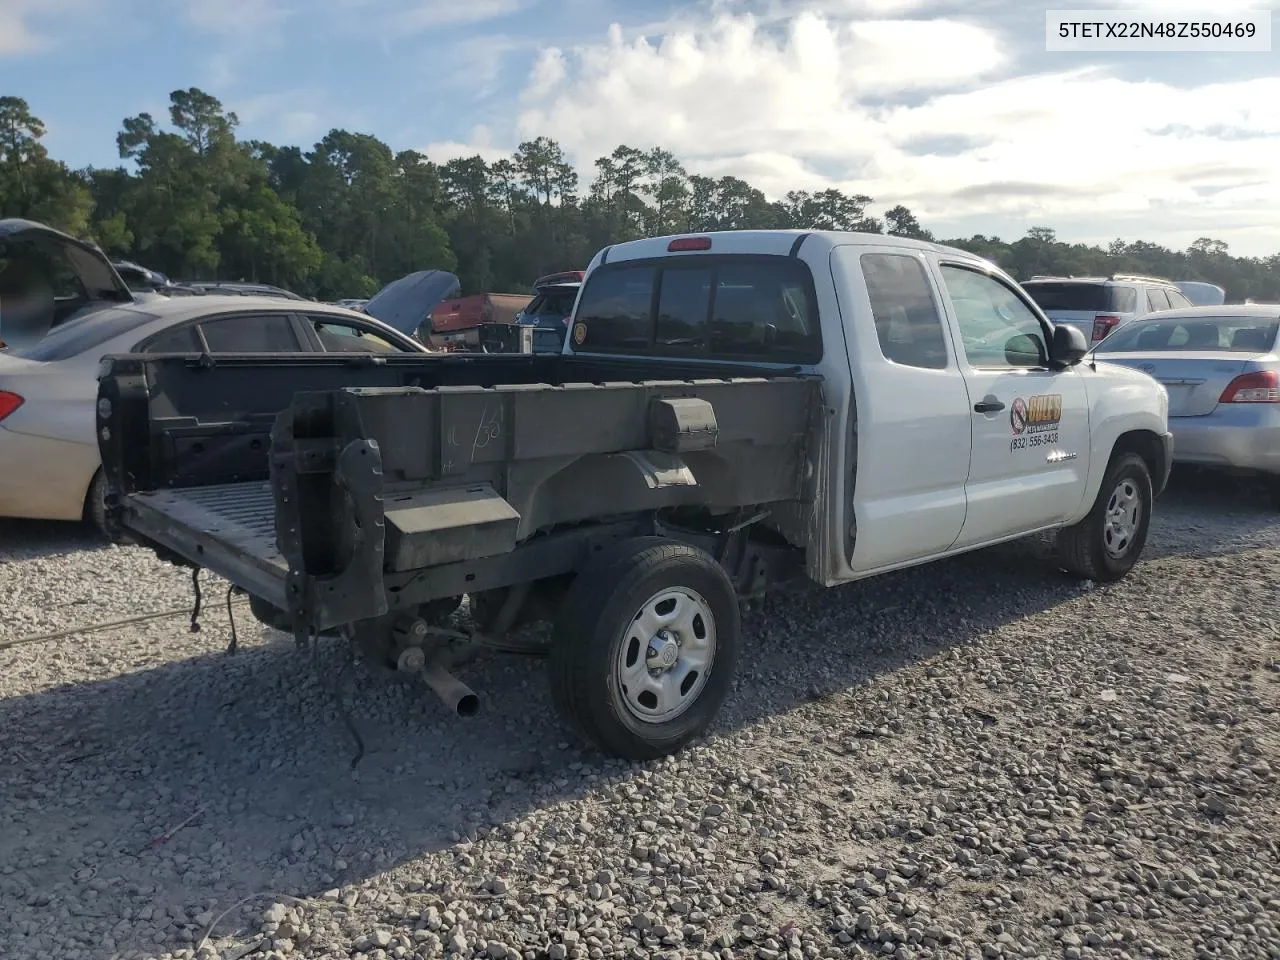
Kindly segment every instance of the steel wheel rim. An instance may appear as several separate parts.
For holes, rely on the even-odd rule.
[[[1127,478],[1118,483],[1108,500],[1104,516],[1103,531],[1104,548],[1110,557],[1121,560],[1128,554],[1134,544],[1142,517],[1143,504],[1138,486],[1134,480]]]
[[[623,633],[615,659],[615,696],[630,716],[644,724],[660,724],[676,719],[692,707],[705,688],[712,669],[716,648],[716,629],[714,616],[706,599],[691,589],[680,587],[661,590],[643,603]]]

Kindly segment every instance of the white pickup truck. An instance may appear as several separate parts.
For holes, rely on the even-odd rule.
[[[1060,565],[1095,581],[1120,579],[1138,560],[1172,460],[1165,391],[1154,379],[1122,367],[1090,362],[1079,330],[1051,324],[1014,282],[989,263],[958,249],[879,235],[764,230],[648,239],[606,247],[590,263],[561,354],[474,356],[121,356],[103,361],[97,417],[112,521],[177,563],[214,569],[249,594],[257,617],[292,633],[301,647],[337,631],[368,659],[418,674],[459,714],[476,709],[477,696],[447,670],[460,651],[529,642],[511,628],[534,618],[555,622],[547,653],[555,702],[568,722],[607,753],[645,759],[674,751],[707,728],[724,702],[739,645],[739,601],[799,576],[834,585],[1056,528]],[[472,616],[451,619],[466,595]]]

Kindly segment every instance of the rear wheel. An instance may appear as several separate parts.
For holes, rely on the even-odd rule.
[[[1153,487],[1149,469],[1141,457],[1133,453],[1124,453],[1114,458],[1107,471],[1092,509],[1082,521],[1058,532],[1057,553],[1060,564],[1069,572],[1083,578],[1103,582],[1115,581],[1124,577],[1140,558],[1148,534],[1153,498]]]
[[[104,472],[100,467],[89,485],[84,506],[84,520],[91,525],[96,532],[107,540],[114,540],[107,524],[105,498],[107,486]]]
[[[708,729],[727,696],[739,644],[739,611],[734,589],[721,566],[707,552],[655,536],[623,542],[597,557],[569,588],[556,624],[549,665],[552,695],[565,722],[606,753],[629,760],[647,760],[671,754]]]

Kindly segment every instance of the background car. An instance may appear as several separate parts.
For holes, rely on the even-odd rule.
[[[136,299],[142,300],[153,299],[157,296],[182,296],[203,295],[204,290],[173,283],[166,275],[130,261],[116,261],[111,264],[134,294]]]
[[[572,271],[545,276],[534,282],[535,297],[515,318],[516,325],[535,327],[533,348],[535,352],[560,352],[563,347],[565,337],[573,310],[584,276],[583,271]]]
[[[1280,333],[1280,305],[1249,305],[1198,307],[1152,315],[1118,330],[1091,351],[1096,360],[1137,368],[1163,383],[1169,395],[1169,425],[1174,437],[1174,462],[1262,476],[1267,480],[1280,507],[1280,356],[1277,352]]]
[[[268,284],[224,281],[187,281],[178,285],[207,294],[216,294],[246,296],[262,296],[296,300],[306,300],[307,298],[280,287]]]
[[[94,427],[98,362],[103,355],[131,353],[266,353],[289,352],[428,353],[421,344],[366,315],[324,304],[260,297],[196,296],[114,306],[66,322],[29,347],[0,350],[0,478],[0,516],[58,520],[88,519],[103,525],[103,485]]]
[[[1122,274],[1116,274],[1109,277],[1059,277],[1037,276],[1020,284],[1054,323],[1067,323],[1080,329],[1087,341],[1100,342],[1119,327],[1153,312],[1192,307],[1192,303],[1172,281],[1159,278]]]
[[[1224,288],[1215,284],[1201,281],[1176,281],[1176,285],[1180,290],[1194,306],[1215,306],[1224,304],[1226,300],[1226,292]]]
[[[75,317],[114,305],[134,302],[135,295],[97,247],[40,223],[21,219],[0,219],[0,348],[7,338],[10,345],[26,343],[43,336],[45,332]]]
[[[431,269],[413,272],[383,287],[360,308],[363,312],[424,343],[428,342],[432,332],[430,322],[432,311],[445,299],[458,296],[460,282],[457,276],[447,271]]]

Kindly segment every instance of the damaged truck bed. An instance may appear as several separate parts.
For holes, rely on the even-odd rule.
[[[110,520],[175,562],[214,571],[250,595],[258,618],[292,632],[301,645],[318,634],[340,632],[354,640],[367,658],[419,670],[435,644],[462,641],[443,622],[466,594],[486,636],[501,636],[523,621],[553,614],[574,574],[618,543],[676,528],[725,563],[741,596],[804,571],[804,555],[785,536],[806,537],[813,478],[805,457],[820,404],[820,379],[769,369],[562,356],[452,357],[316,355],[218,357],[132,355],[104,360],[98,403],[99,439],[110,488]]]

